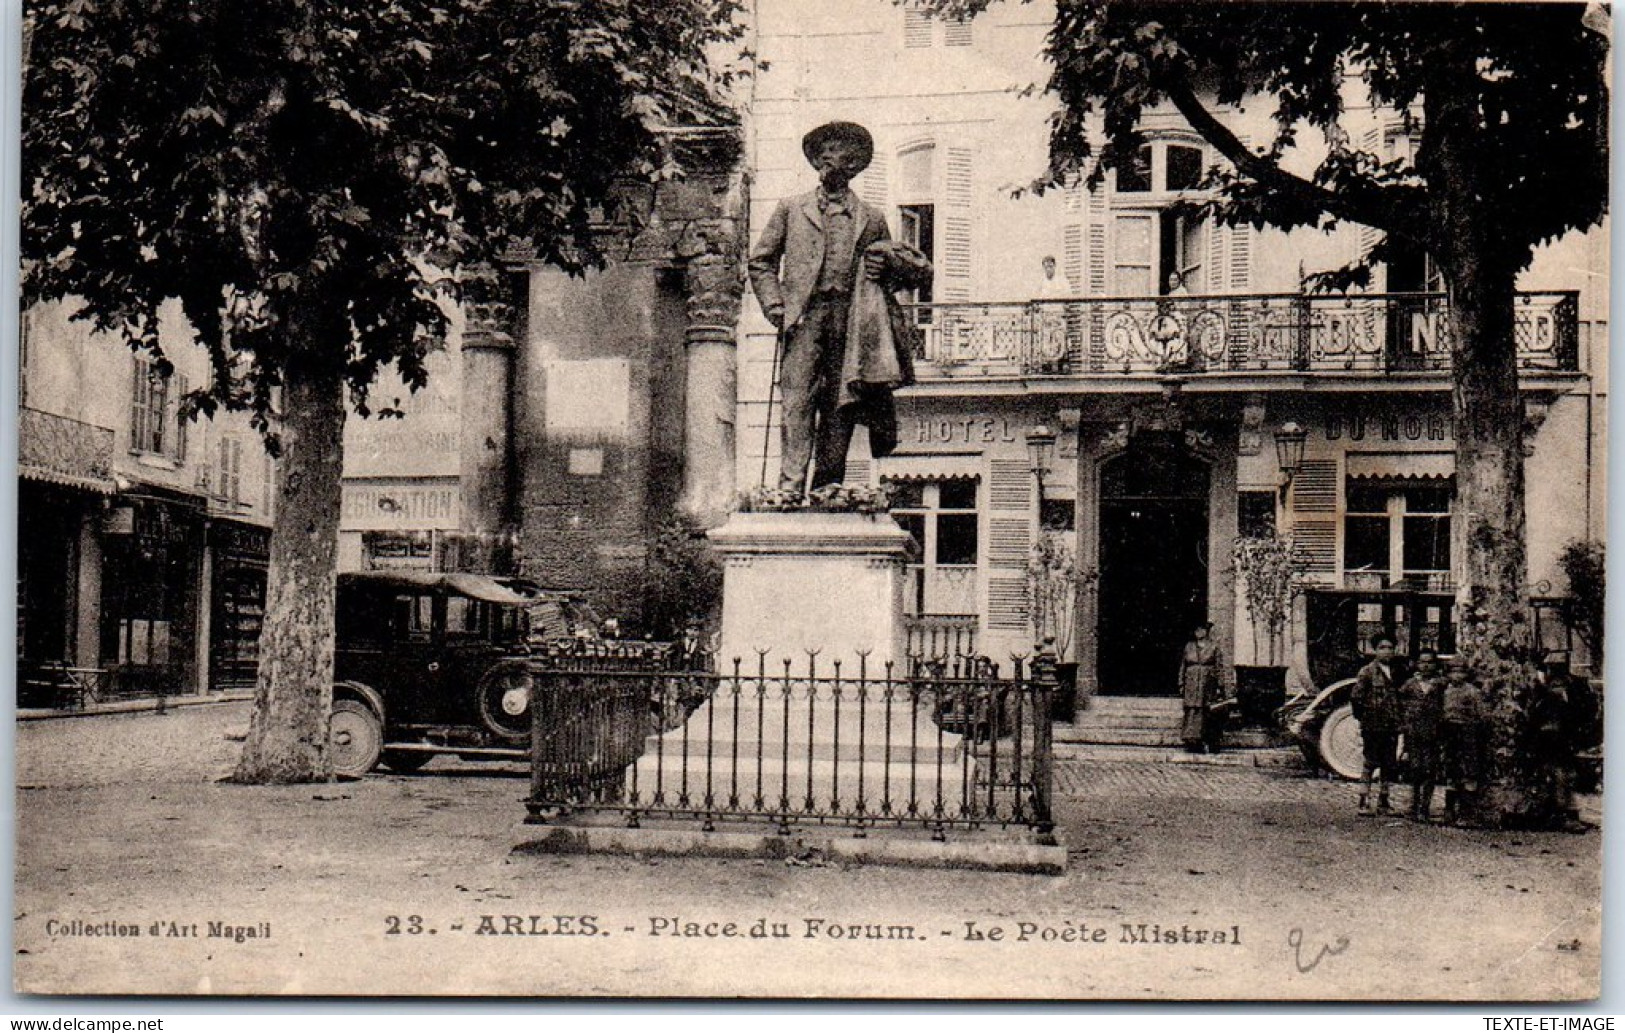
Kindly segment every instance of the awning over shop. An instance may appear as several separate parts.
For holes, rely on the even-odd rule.
[[[21,479],[51,484],[56,486],[82,490],[104,495],[111,495],[117,492],[117,484],[110,478],[74,475],[27,463],[19,463],[18,474]]]
[[[879,460],[879,474],[884,479],[904,481],[975,479],[983,476],[983,460],[980,454],[947,453],[941,454],[892,455]]]
[[[1455,473],[1455,455],[1450,452],[1356,453],[1350,452],[1345,457],[1346,476],[1355,479],[1449,479]]]

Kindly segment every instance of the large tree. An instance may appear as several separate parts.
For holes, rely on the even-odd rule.
[[[424,355],[445,332],[447,303],[462,300],[510,246],[574,271],[599,261],[592,227],[612,212],[619,181],[664,173],[660,130],[714,110],[717,45],[737,37],[737,0],[122,0],[42,0],[26,8],[21,247],[26,301],[75,298],[78,315],[166,363],[158,337],[158,306],[175,297],[212,361],[212,384],[187,402],[207,414],[222,406],[250,410],[280,460],[256,704],[237,778],[260,783],[329,778],[326,729],[331,698],[334,587],[344,423],[350,408],[367,413],[367,389],[381,368],[393,365],[414,388],[424,383]]]
[[[1048,88],[1061,104],[1052,124],[1050,182],[1095,176],[1138,153],[1142,114],[1170,104],[1229,164],[1216,176],[1218,218],[1286,229],[1352,220],[1386,234],[1360,266],[1320,281],[1347,284],[1402,245],[1430,254],[1444,277],[1451,307],[1458,502],[1466,559],[1459,594],[1466,647],[1494,688],[1503,717],[1499,752],[1503,782],[1518,782],[1517,725],[1527,673],[1527,558],[1525,544],[1524,417],[1514,338],[1514,283],[1541,243],[1600,223],[1608,206],[1608,16],[1605,8],[1578,3],[1420,2],[1192,2],[1188,0],[1059,0],[1046,51],[1053,68]],[[1348,123],[1350,95],[1398,118],[1415,140],[1413,161],[1361,150]],[[1243,103],[1272,109],[1274,138],[1250,148],[1232,131],[1226,109]],[[944,14],[976,13],[992,0],[935,0]]]

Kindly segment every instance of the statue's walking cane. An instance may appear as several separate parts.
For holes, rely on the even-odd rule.
[[[771,368],[764,433],[763,451],[759,481],[759,486],[766,488],[766,478],[768,466],[768,452],[771,441],[772,422],[774,399],[779,387],[781,359],[785,338],[784,330],[776,328],[774,350]]]

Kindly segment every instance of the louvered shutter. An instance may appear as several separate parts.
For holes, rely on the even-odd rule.
[[[1381,231],[1369,226],[1360,225],[1357,234],[1357,243],[1358,253],[1353,257],[1354,262],[1364,261],[1381,240],[1383,235]],[[1382,130],[1373,128],[1363,135],[1361,147],[1379,161],[1382,160],[1381,150]],[[1374,282],[1374,289],[1386,290],[1385,284]]]
[[[241,441],[234,437],[230,440],[230,474],[229,499],[234,504],[240,504],[243,500],[241,489],[241,460],[242,454]]]
[[[948,18],[944,23],[944,43],[950,47],[960,47],[973,45],[973,23],[969,16],[962,18]]]
[[[911,49],[932,47],[934,27],[928,12],[911,5],[904,8],[904,22],[903,26],[904,46]]]
[[[987,624],[990,629],[1022,631],[1028,629],[1029,613],[1025,570],[1033,532],[1032,474],[1026,461],[1011,459],[991,459],[989,466],[989,523]]]
[[[187,460],[189,421],[182,419],[180,414],[181,408],[189,391],[189,381],[185,374],[175,373],[176,387],[174,398],[175,439],[174,458],[182,464]]]
[[[967,302],[972,300],[974,200],[973,152],[966,146],[949,146],[944,149],[943,194],[944,203],[941,224],[941,297],[946,302]]]
[[[1229,260],[1226,278],[1229,291],[1236,293],[1246,292],[1250,288],[1251,282],[1253,238],[1256,230],[1251,226],[1243,224],[1230,228],[1226,235],[1228,247]]]
[[[1077,294],[1083,282],[1084,266],[1084,227],[1076,222],[1065,226],[1063,232],[1063,273],[1069,286],[1069,293]]]
[[[132,390],[130,418],[131,450],[146,451],[150,446],[150,434],[147,426],[149,411],[148,405],[152,387],[147,362],[137,357],[133,362]]]
[[[875,153],[869,166],[852,182],[852,188],[861,199],[885,212],[888,210],[889,164],[888,156],[882,149],[877,141]]]
[[[1305,459],[1293,480],[1291,491],[1293,519],[1292,534],[1295,545],[1309,579],[1319,584],[1335,584],[1337,579],[1337,547],[1340,488],[1339,465],[1337,459]]]
[[[1090,296],[1104,296],[1107,292],[1108,270],[1108,243],[1107,236],[1108,214],[1104,186],[1087,191],[1085,203],[1087,289]]]
[[[1207,293],[1212,294],[1224,293],[1227,289],[1230,270],[1229,247],[1233,229],[1211,220],[1209,228],[1206,262],[1209,273]]]

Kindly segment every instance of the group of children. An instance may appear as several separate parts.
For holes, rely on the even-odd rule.
[[[1418,650],[1415,672],[1402,680],[1393,638],[1383,635],[1373,640],[1374,659],[1359,671],[1351,699],[1355,718],[1360,722],[1365,761],[1358,809],[1362,815],[1392,814],[1388,787],[1401,766],[1401,752],[1412,789],[1410,817],[1420,822],[1431,822],[1436,789],[1444,788],[1443,820],[1452,824],[1475,816],[1489,777],[1490,717],[1484,695],[1464,657],[1453,656],[1441,667],[1439,654],[1428,647]],[[1590,743],[1591,724],[1585,717],[1593,707],[1588,698],[1574,698],[1578,684],[1569,674],[1566,653],[1549,655],[1528,702],[1527,748],[1545,777],[1558,816],[1577,829],[1580,824],[1573,800],[1574,753]],[[1370,804],[1374,779],[1377,790],[1375,808]]]
[[[1436,788],[1444,786],[1443,819],[1450,823],[1469,813],[1484,783],[1487,716],[1480,691],[1464,658],[1452,656],[1442,671],[1437,651],[1424,648],[1418,652],[1415,674],[1401,681],[1394,640],[1380,635],[1373,643],[1375,658],[1359,671],[1351,700],[1356,719],[1360,722],[1365,762],[1358,810],[1364,815],[1392,813],[1388,787],[1398,769],[1400,739],[1405,743],[1406,764],[1412,789],[1410,817],[1423,823],[1431,820]],[[1378,781],[1375,809],[1371,805],[1372,780]]]

